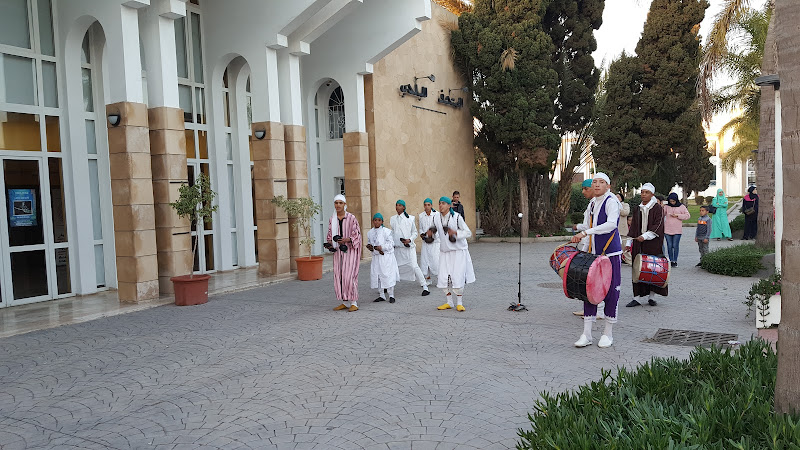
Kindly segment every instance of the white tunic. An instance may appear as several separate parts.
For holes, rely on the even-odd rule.
[[[464,220],[457,212],[453,216],[449,212],[443,215],[438,215],[433,219],[440,239],[440,250],[439,269],[437,287],[442,288],[463,288],[465,284],[475,282],[475,276],[473,266],[469,252],[467,240],[473,235]],[[456,242],[450,242],[448,235],[443,229],[443,222],[451,229],[457,229]],[[452,285],[448,287],[448,277]]]
[[[393,247],[392,231],[384,227],[376,228],[372,227],[367,234],[368,243],[373,246],[381,246],[384,253],[382,256],[376,249],[372,253],[372,258],[370,276],[371,289],[394,287],[397,282],[399,275]]]
[[[438,265],[440,254],[440,248],[439,233],[433,233],[434,241],[429,244],[423,241],[420,257],[420,267],[423,273],[433,276],[438,275]],[[426,214],[423,210],[419,215],[419,230],[421,234],[426,233],[434,223],[434,218],[440,214],[433,210],[430,215]]]
[[[411,281],[415,281],[415,270],[419,268],[417,261],[415,242],[417,235],[417,229],[415,223],[415,216],[406,217],[405,214],[399,214],[391,217],[390,221],[395,250],[395,258],[396,258],[401,280]],[[399,239],[411,239],[411,241],[408,248]]]

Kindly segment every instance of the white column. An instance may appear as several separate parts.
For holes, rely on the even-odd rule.
[[[278,73],[279,87],[281,94],[279,101],[281,110],[280,121],[285,125],[303,125],[302,110],[302,99],[300,73],[300,58],[299,54],[291,53],[288,49],[278,50]]]
[[[155,4],[146,10],[142,24],[142,37],[147,69],[148,103],[149,108],[165,106],[163,107],[179,108],[178,85],[174,20],[185,16],[185,3],[168,0],[157,0]]]
[[[246,85],[247,79],[250,72],[245,67],[237,71],[233,69],[229,74],[229,87],[230,85],[232,124],[237,127],[232,130],[234,170],[239,180],[235,185],[235,197],[237,201],[237,231],[238,251],[240,266],[249,267],[258,265],[254,251],[256,244],[252,230],[254,225],[253,216],[253,206],[249,152],[249,126],[247,118]]]
[[[137,9],[126,6],[120,6],[119,15],[113,18],[117,21],[104,29],[107,39],[108,48],[105,53],[107,60],[109,87],[109,96],[106,100],[108,104],[124,102],[144,103],[141,76],[142,69],[140,56],[139,27]]]
[[[346,132],[366,132],[365,94],[364,93],[364,81],[362,73],[357,73],[339,81],[344,94],[345,102],[345,110]]]
[[[784,216],[783,211],[783,196],[782,149],[782,125],[781,100],[780,89],[776,87],[775,92],[775,192],[774,194],[775,204],[775,266],[777,271],[781,271],[782,265],[782,247],[783,225]]]

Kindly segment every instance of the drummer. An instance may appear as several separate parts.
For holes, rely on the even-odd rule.
[[[621,269],[621,256],[622,250],[618,227],[620,207],[616,198],[610,191],[610,179],[605,173],[598,173],[593,177],[592,186],[596,196],[591,200],[589,208],[591,213],[593,226],[573,236],[572,242],[576,243],[588,236],[590,237],[590,252],[597,255],[605,255],[611,260],[612,272],[611,283],[608,293],[604,299],[605,303],[604,311],[606,319],[604,332],[598,343],[598,347],[603,348],[610,347],[613,343],[612,327],[617,321],[618,302],[620,293]],[[597,306],[585,300],[584,305],[584,328],[583,333],[574,345],[578,347],[586,347],[593,343],[592,329],[597,317]]]
[[[595,192],[592,186],[593,179],[585,179],[582,183],[582,194],[586,199],[590,201],[584,212],[584,220],[582,223],[573,225],[573,231],[584,231],[592,227],[591,206],[591,201],[595,196]],[[577,249],[584,252],[590,252],[590,236],[586,236],[577,244]],[[576,316],[583,317],[584,315],[582,310],[580,311],[573,311],[572,314]],[[601,310],[596,318],[603,319],[604,317]]]
[[[632,213],[633,220],[628,235],[633,239],[631,253],[632,259],[641,254],[664,257],[664,209],[655,196],[655,187],[650,183],[645,183],[641,189],[641,195],[642,201]],[[640,306],[646,300],[650,306],[656,306],[655,294],[667,297],[668,293],[668,286],[660,287],[644,283],[639,283],[634,280],[633,287],[634,299],[625,306],[630,307]]]

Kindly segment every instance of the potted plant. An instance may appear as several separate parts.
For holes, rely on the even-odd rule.
[[[299,243],[307,248],[307,257],[299,257],[295,259],[297,265],[298,279],[303,281],[320,279],[322,276],[322,268],[323,256],[311,256],[311,246],[316,242],[311,231],[311,221],[314,216],[321,212],[322,207],[310,198],[286,199],[283,195],[272,198],[271,202],[286,211],[289,217],[294,220],[293,226],[302,232],[303,238]]]
[[[781,274],[777,272],[767,278],[760,280],[752,285],[744,304],[748,306],[748,317],[750,312],[754,307],[756,310],[756,328],[761,329],[770,328],[779,324],[781,316]]]
[[[202,172],[192,186],[184,182],[179,189],[179,199],[169,204],[175,210],[179,217],[188,219],[195,226],[202,221],[206,223],[210,222],[213,213],[218,210],[218,205],[212,205],[217,193],[211,189],[210,179]],[[208,299],[208,281],[211,275],[205,274],[194,274],[190,268],[190,274],[170,278],[174,285],[175,297],[175,305],[180,306],[186,306],[206,303]],[[192,262],[194,262],[197,249],[197,240],[196,238],[192,248]]]

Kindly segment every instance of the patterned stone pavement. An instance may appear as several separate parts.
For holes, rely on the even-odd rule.
[[[735,333],[744,341],[754,332],[753,321],[745,318],[744,293],[753,280],[712,276],[694,267],[698,257],[692,229],[686,229],[680,265],[673,274],[670,296],[657,307],[621,308],[612,349],[572,347],[582,328],[581,320],[570,313],[581,305],[564,297],[560,290],[538,286],[559,281],[546,262],[556,243],[523,244],[523,298],[530,312],[512,313],[505,309],[517,296],[517,244],[472,244],[471,251],[478,279],[465,293],[466,312],[435,310],[444,298],[438,291],[424,298],[413,282],[399,284],[396,304],[370,302],[376,295],[369,288],[369,266],[362,264],[360,312],[334,312],[330,273],[318,282],[289,282],[212,298],[207,305],[180,308],[168,306],[0,339],[0,446],[4,449],[45,448],[243,448],[392,449],[507,448],[515,446],[517,428],[528,427],[527,415],[541,391],[561,392],[598,378],[602,367],[633,366],[654,356],[686,357],[691,349],[643,342],[660,327]],[[630,299],[630,271],[623,267],[623,304]],[[594,334],[599,339],[601,320]]]

